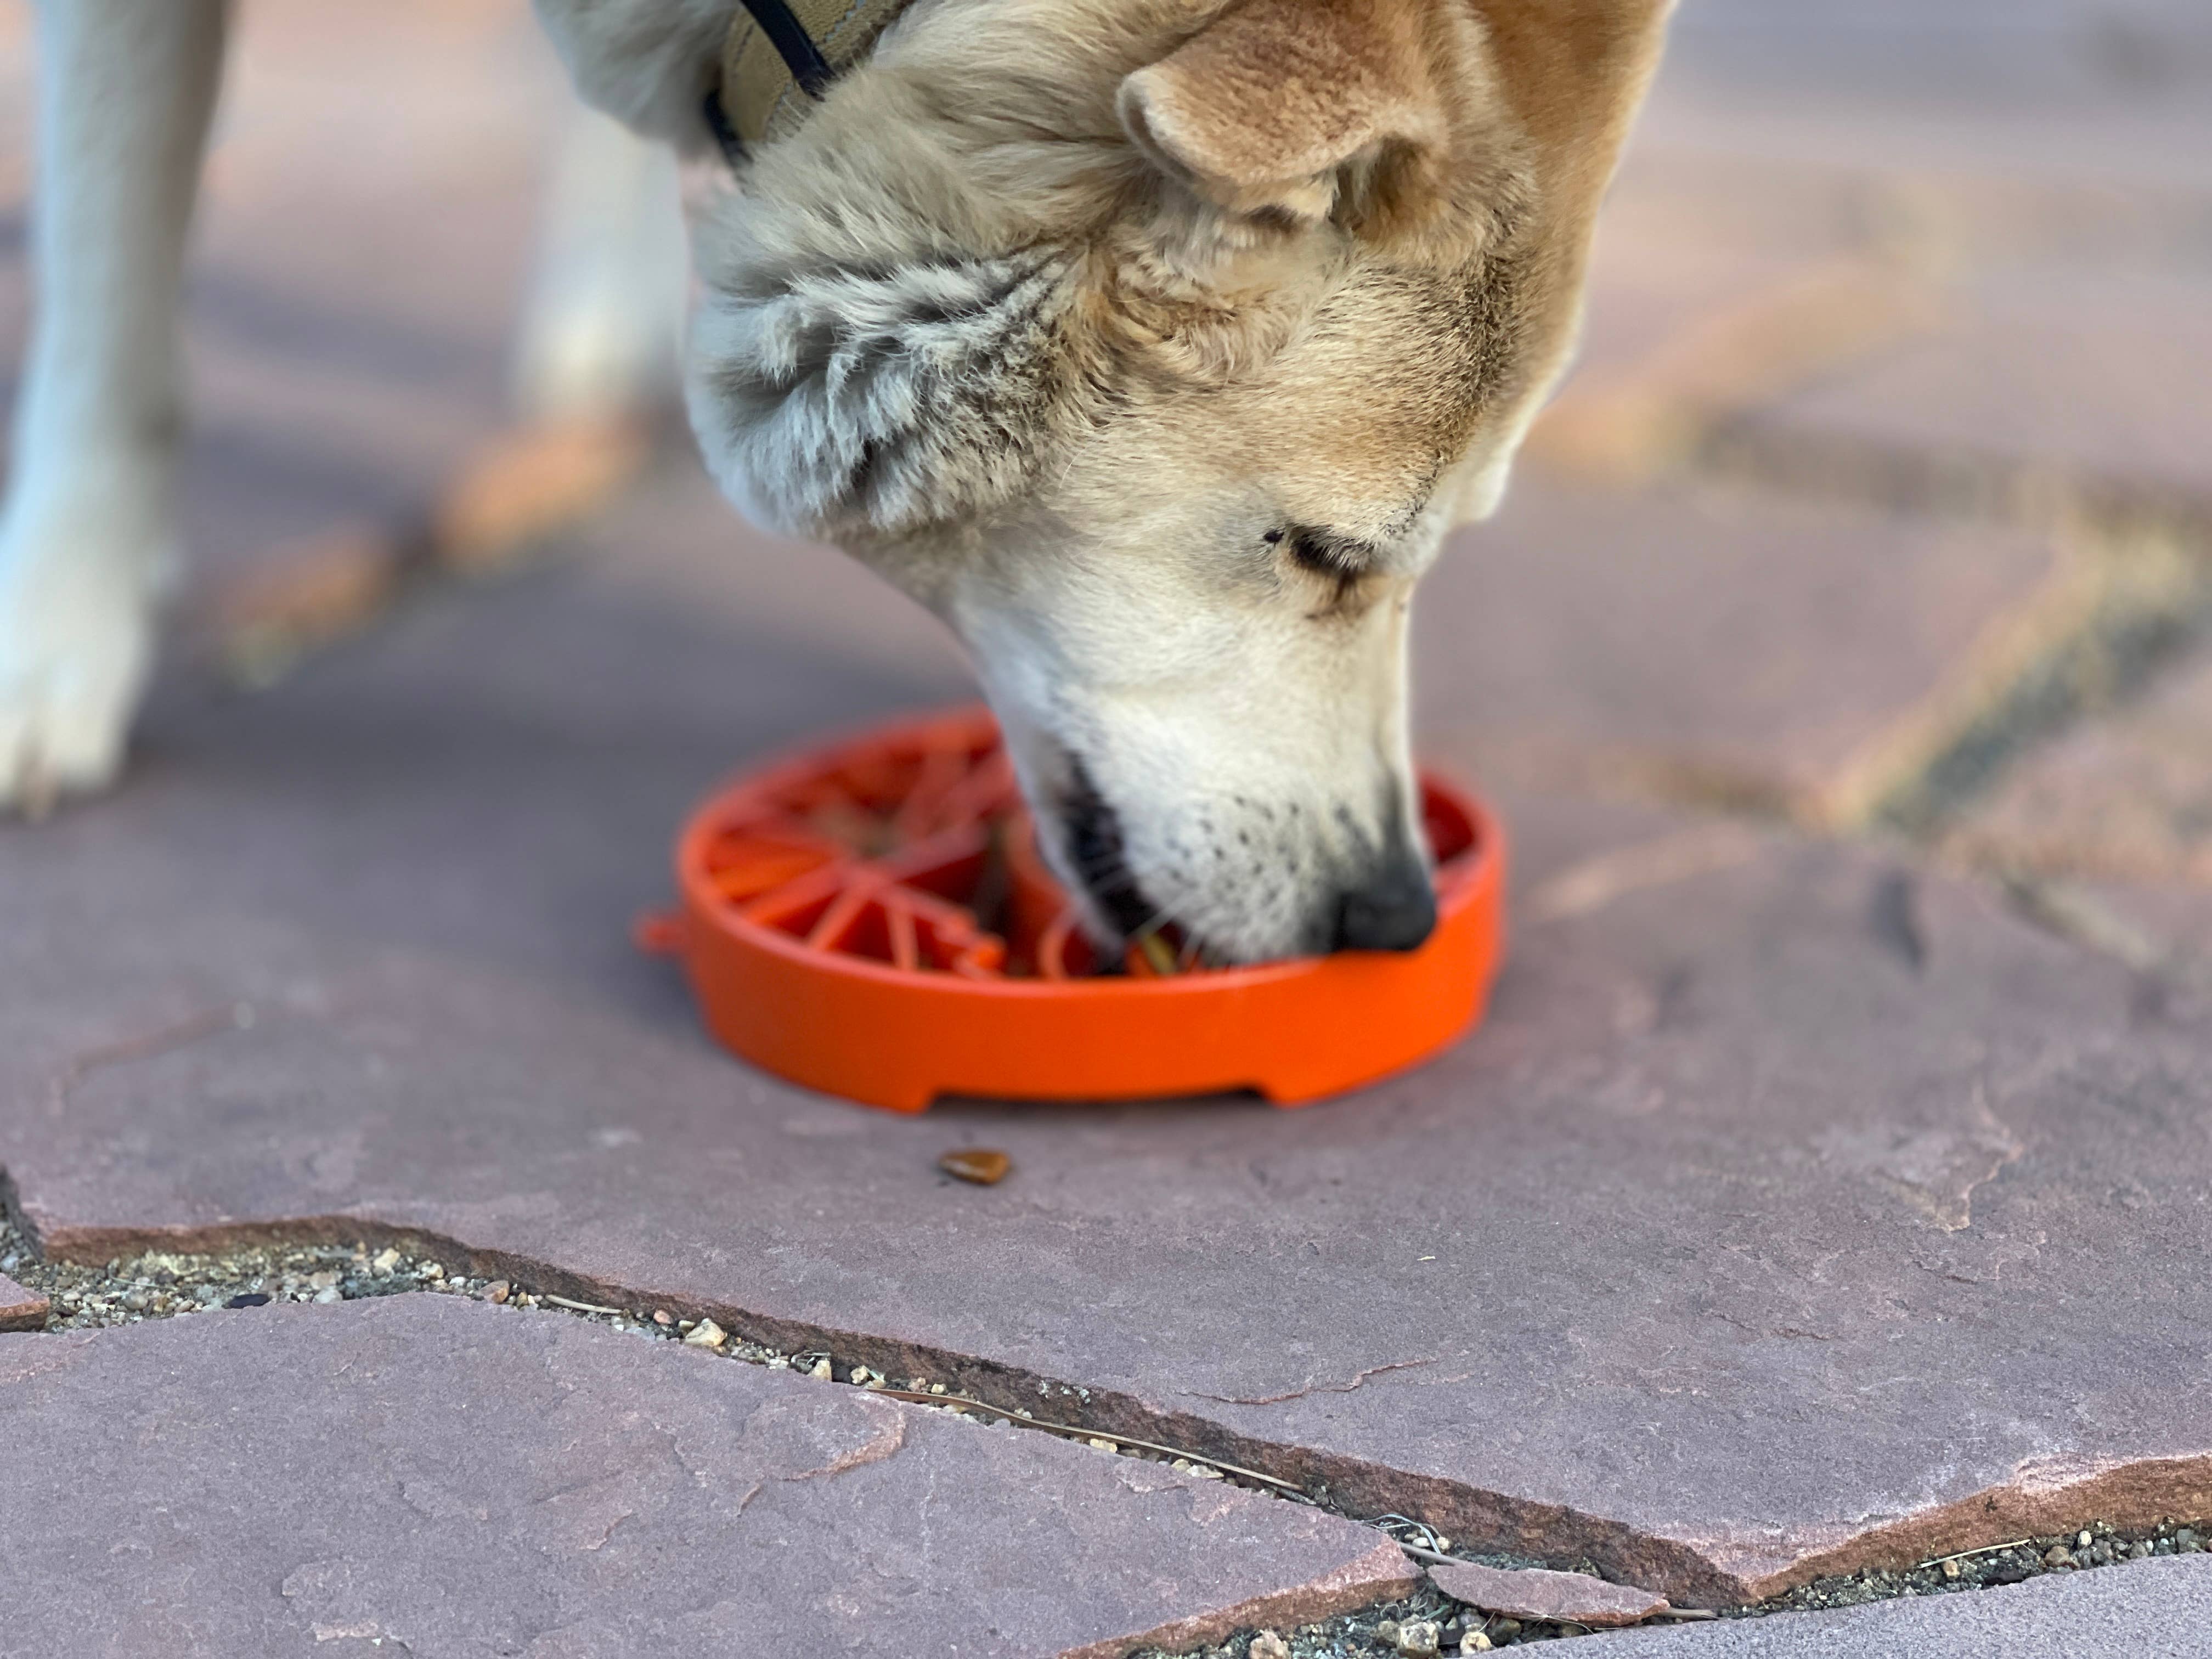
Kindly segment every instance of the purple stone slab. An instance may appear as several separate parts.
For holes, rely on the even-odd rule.
[[[1594,1627],[1632,1626],[1668,1609],[1666,1598],[1583,1574],[1532,1569],[1502,1569],[1464,1563],[1431,1565],[1426,1571],[1437,1586],[1458,1601],[1481,1610],[1526,1620],[1572,1621]]]
[[[1594,1639],[1589,1659],[1829,1659],[1842,1654],[1855,1659],[2197,1659],[2208,1650],[2205,1632],[2212,1627],[2212,1558],[2202,1554],[2148,1559],[2088,1571],[2047,1575],[2010,1587],[1888,1601],[1841,1610],[1779,1614],[1747,1620],[1613,1632]]]
[[[2102,478],[2203,498],[2212,482],[2212,416],[2193,392],[2212,368],[2212,270],[2183,272],[2129,269],[1990,273],[1952,299],[1960,318],[1936,336],[1893,348],[1771,406],[1759,417],[1807,442],[1875,441],[1908,453],[2018,458],[2070,477]]]
[[[2169,665],[2136,701],[2079,725],[2028,757],[1960,817],[1946,839],[1950,854],[1962,861],[2050,878],[2061,884],[2054,902],[2087,898],[2107,916],[2077,918],[2076,927],[2092,937],[2108,933],[2107,946],[2201,993],[2212,988],[2212,653],[2201,649]]]
[[[553,1315],[415,1294],[325,1308],[276,1307],[0,1341],[1,1652],[48,1655],[274,1653],[592,1656],[687,1652],[1068,1656],[1106,1659],[1152,1641],[1194,1646],[1246,1623],[1299,1623],[1406,1592],[1418,1575],[1388,1538],[1323,1512],[1008,1427],[996,1428]]]
[[[48,1315],[50,1304],[45,1297],[26,1289],[0,1274],[0,1332],[35,1330],[43,1328]]]
[[[1619,493],[1565,486],[1534,473],[1518,481],[1497,519],[1460,532],[1424,586],[1416,609],[1417,701],[1424,730],[1485,762],[1484,775],[1713,799],[1765,799],[1776,806],[1818,787],[1929,695],[1984,629],[2034,590],[2051,564],[2047,546],[2024,532],[1913,522],[1871,509],[1684,485]]]

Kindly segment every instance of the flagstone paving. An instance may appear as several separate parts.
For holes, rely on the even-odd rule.
[[[1461,533],[1424,588],[1417,611],[1422,728],[1460,737],[1508,775],[1620,786],[1777,811],[1813,804],[1822,787],[1942,685],[1980,636],[2037,590],[2053,564],[2048,540],[2023,531],[1917,521],[1853,503],[1782,501],[1708,483],[1608,492],[1566,486],[1540,473],[1523,480],[1495,521]]]
[[[1495,527],[1462,538],[1423,599],[1421,719],[1430,749],[1497,792],[1515,831],[1516,940],[1490,1023],[1430,1067],[1347,1100],[1283,1114],[1247,1100],[1048,1109],[954,1102],[903,1121],[790,1090],[712,1048],[671,969],[629,948],[630,918],[665,899],[671,830],[718,776],[828,729],[968,694],[936,625],[851,564],[743,530],[685,459],[499,586],[436,594],[252,698],[172,672],[121,793],[37,826],[0,825],[0,1183],[52,1252],[94,1261],[143,1243],[389,1237],[556,1295],[665,1304],[743,1335],[1262,1469],[1355,1516],[1413,1516],[1471,1551],[1603,1573],[1688,1604],[1741,1601],[1826,1575],[2099,1522],[2212,1517],[2212,1429],[2197,1401],[2212,1309],[2212,998],[2186,969],[2201,911],[2201,669],[2184,655],[2140,704],[2079,697],[2070,732],[2006,728],[1975,793],[1936,790],[1915,840],[1838,841],[1839,781],[1978,738],[1956,701],[2035,665],[2002,650],[2060,590],[2050,522],[1806,483],[1676,444],[1595,483],[1569,440],[1636,430],[1561,423]],[[50,1652],[89,1574],[106,1588],[70,1639],[223,1652],[538,1640],[523,1651],[1120,1651],[1388,1596],[1405,1570],[1348,1522],[1035,1436],[987,1430],[544,1315],[418,1297],[0,1340],[0,1521],[13,1566],[0,1651]],[[1867,118],[1890,23],[1796,23],[1816,52],[1717,3],[1663,84],[1600,270],[1589,377],[1605,420],[1670,408],[1814,447],[1984,447],[2020,465],[2202,491],[2194,412],[2157,374],[2200,366],[2202,331],[2121,300],[2198,279],[2204,150],[2188,99],[2084,88],[2063,27],[2004,12],[2002,52],[1932,42],[1948,103]],[[217,556],[422,501],[454,452],[497,424],[505,293],[526,248],[544,59],[472,102],[520,6],[412,7],[319,81],[316,22],[265,4],[213,201],[195,330],[212,401],[192,483],[193,538]],[[1892,1606],[1599,1636],[1591,1653],[2183,1653],[2204,1628],[2204,1566],[2191,1557]],[[377,155],[380,82],[428,30],[447,29],[412,137]],[[2037,354],[2064,274],[2132,350]],[[988,1190],[945,1180],[934,1160],[960,1144],[1003,1147],[1015,1170]],[[298,170],[319,126],[352,135],[343,191]],[[2141,17],[2188,83],[2191,10]],[[833,1465],[895,1421],[900,1449],[833,1476],[770,1478]],[[2158,590],[2166,643],[2198,624],[2186,593]],[[425,201],[434,258],[390,255]],[[771,1529],[790,1546],[745,1581],[730,1571]],[[2057,268],[2093,232],[2104,264]],[[964,1559],[917,1553],[951,1527]]]
[[[2043,902],[2078,930],[2105,931],[2112,948],[2148,967],[2161,968],[2197,994],[2212,989],[2212,654],[2201,650],[2171,665],[2136,704],[2058,738],[2027,759],[1948,830],[1945,842],[1953,856],[1966,862],[2044,881]]]
[[[1146,1463],[613,1332],[566,1316],[427,1295],[313,1307],[287,1305],[210,1313],[115,1332],[0,1339],[0,1534],[8,1539],[9,1571],[0,1582],[0,1655],[503,1653],[551,1656],[723,1651],[1108,1656],[1158,1640],[1188,1644],[1250,1624],[1296,1624],[1405,1591],[1418,1574],[1389,1539],[1351,1522]]]
[[[0,838],[15,980],[8,1074],[21,1109],[0,1146],[28,1216],[58,1250],[104,1255],[166,1228],[202,1236],[337,1218],[432,1233],[547,1285],[620,1287],[710,1311],[726,1328],[1054,1408],[1315,1484],[1355,1512],[1413,1512],[1459,1537],[1606,1568],[1683,1600],[1741,1600],[1811,1576],[2100,1516],[2140,1520],[2199,1500],[2212,1452],[2185,1387],[2207,1321],[2203,1034],[2144,1010],[2130,973],[2014,921],[1990,896],[1885,856],[1553,798],[1514,809],[1532,846],[1523,927],[1490,1026],[1428,1069],[1344,1102],[1291,1114],[1232,1100],[1188,1107],[1046,1109],[951,1104],[908,1121],[811,1097],[746,1072],[703,1043],[668,968],[628,951],[627,914],[660,894],[666,829],[714,768],[885,696],[836,660],[755,650],[743,631],[628,588],[613,559],[586,563],[412,618],[263,699],[167,710],[149,768],[115,801]],[[933,1161],[948,1145],[1006,1149],[1017,1173],[988,1191],[945,1182]]]

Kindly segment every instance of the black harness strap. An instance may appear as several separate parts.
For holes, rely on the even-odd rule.
[[[811,98],[821,99],[834,77],[834,72],[814,41],[782,0],[741,0],[783,61],[796,82]]]

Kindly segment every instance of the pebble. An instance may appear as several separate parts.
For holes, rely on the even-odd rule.
[[[834,1380],[834,1375],[830,1360],[826,1356],[817,1360],[808,1374],[816,1380],[830,1381]]]
[[[323,1287],[316,1292],[312,1300],[314,1304],[325,1305],[340,1302],[344,1298],[339,1286],[333,1285]]]
[[[656,1310],[652,1316],[653,1322],[656,1324],[664,1327],[671,1326],[675,1322],[674,1316],[666,1310]]]
[[[2042,1558],[2044,1565],[2053,1570],[2071,1567],[2075,1565],[2073,1557],[2063,1545],[2054,1545]]]
[[[2075,1540],[2077,1548],[2087,1550],[2092,1547],[2094,1534],[2089,1531],[2085,1529],[2079,1533]]]
[[[1488,1636],[1480,1630],[1472,1630],[1462,1637],[1459,1651],[1462,1654],[1488,1651],[1492,1650],[1492,1644]]]
[[[1263,1630],[1255,1633],[1248,1648],[1246,1659],[1290,1659],[1291,1650],[1282,1637],[1273,1630]]]
[[[1085,1444],[1092,1449],[1111,1455],[1118,1452],[1118,1443],[1112,1440],[1102,1437],[1093,1437],[1086,1438]]]
[[[1439,1651],[1438,1627],[1433,1620],[1422,1620],[1407,1622],[1401,1626],[1395,1639],[1396,1652],[1408,1659],[1432,1659]]]
[[[370,1262],[371,1270],[380,1274],[389,1273],[398,1266],[401,1259],[399,1252],[396,1249],[387,1248],[376,1255]]]
[[[726,1333],[710,1319],[702,1319],[681,1340],[685,1346],[718,1350],[726,1340]]]
[[[495,1304],[506,1304],[512,1292],[510,1283],[504,1279],[496,1279],[486,1286],[486,1298]]]
[[[2177,1529],[2173,1536],[2174,1544],[2178,1552],[2185,1553],[2196,1553],[2203,1547],[2200,1535],[2191,1528],[2184,1527]]]
[[[1957,1580],[1961,1575],[1961,1564],[1956,1560],[1946,1560],[1942,1563],[1942,1574],[1948,1580]]]

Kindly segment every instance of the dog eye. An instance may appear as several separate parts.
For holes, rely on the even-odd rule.
[[[1345,584],[1355,581],[1370,569],[1373,558],[1372,550],[1359,543],[1322,531],[1296,526],[1287,531],[1271,531],[1264,538],[1269,542],[1284,544],[1291,559],[1304,569]]]

